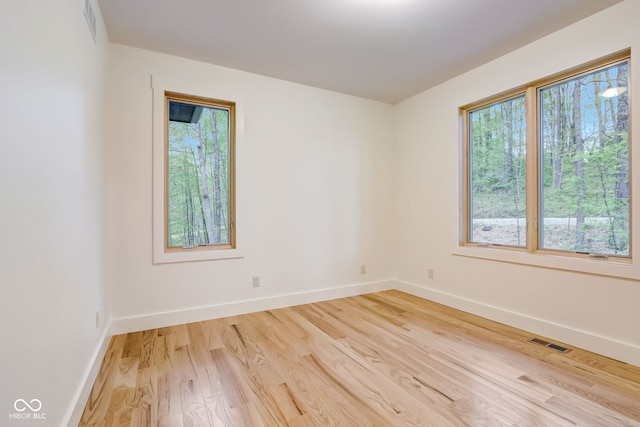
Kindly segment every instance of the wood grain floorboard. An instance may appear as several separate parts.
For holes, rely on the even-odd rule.
[[[152,426],[175,427],[280,426],[303,427],[334,426],[491,426],[589,426],[640,427],[640,368],[576,348],[565,354],[527,341],[535,335],[397,291],[384,292],[113,336],[81,419],[80,426]]]

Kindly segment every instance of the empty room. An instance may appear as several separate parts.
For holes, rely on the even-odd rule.
[[[0,157],[2,339],[0,393],[5,426],[640,426],[640,184],[640,152],[635,143],[640,116],[631,99],[639,96],[640,4],[637,0],[401,0],[247,1],[7,0],[0,1],[3,153]]]

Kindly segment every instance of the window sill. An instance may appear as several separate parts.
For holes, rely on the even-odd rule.
[[[614,259],[578,258],[562,255],[551,254],[547,252],[533,253],[491,247],[460,246],[454,250],[453,255],[458,256],[537,267],[542,268],[608,277],[636,280],[640,277],[640,271],[632,260]]]
[[[172,251],[165,251],[161,248],[154,251],[154,255],[153,264],[160,264],[190,262],[219,260],[238,259],[244,258],[244,254],[239,249],[201,249]]]

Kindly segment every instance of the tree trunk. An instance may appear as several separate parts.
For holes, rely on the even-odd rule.
[[[577,197],[576,204],[576,251],[584,251],[585,245],[585,234],[584,230],[585,220],[584,208],[583,204],[585,196],[584,156],[584,142],[582,132],[581,101],[580,81],[574,82],[573,97],[573,123],[574,127],[573,131],[575,147],[575,157],[576,179],[577,177],[576,188]]]
[[[600,94],[601,90],[601,81],[598,79],[594,79],[593,83],[594,89],[594,93],[595,107],[597,114],[598,131],[597,135],[598,147],[603,151],[605,147],[606,136],[605,117],[606,113],[605,109],[606,107],[606,103],[602,101]]]
[[[515,182],[514,159],[514,146],[513,123],[513,107],[510,102],[502,103],[502,109],[503,121],[506,125],[505,126],[506,132],[504,136],[506,139],[507,148],[506,159],[506,175],[505,179],[506,187],[513,191]]]
[[[478,175],[479,181],[483,181],[494,173],[492,169],[490,161],[492,150],[492,146],[491,142],[493,139],[492,128],[489,124],[491,123],[492,119],[491,115],[492,109],[486,108],[482,113],[481,118],[484,131],[481,135],[482,142],[481,146],[483,153],[482,160],[484,161],[481,169],[482,173]],[[493,190],[487,183],[483,183],[479,189],[483,192],[489,193]]]
[[[214,239],[213,242],[220,243],[221,239],[221,224],[222,212],[221,185],[220,162],[220,148],[218,140],[216,117],[216,112],[212,109],[212,131],[213,153],[213,175],[214,197],[213,208],[214,206],[213,219],[214,224],[213,235]]]
[[[628,103],[628,90],[618,96],[616,119],[616,126],[615,141],[616,147],[620,147],[617,151],[617,162],[618,164],[616,176],[615,191],[616,205],[615,214],[615,229],[621,231],[618,236],[628,236],[628,226],[629,212],[628,208],[629,188],[628,133],[628,122],[629,118]],[[617,80],[617,87],[628,87],[628,72],[627,65],[620,65]],[[620,242],[615,242],[616,250],[622,249]],[[620,146],[622,144],[626,145],[624,147]]]
[[[189,187],[185,187],[185,195],[186,221],[184,225],[185,227],[185,234],[186,232],[185,243],[187,245],[193,245],[193,213],[192,198]]]
[[[552,189],[559,189],[562,187],[563,169],[563,126],[562,113],[563,99],[558,88],[551,89],[551,95],[553,104],[552,113],[552,124],[553,134],[551,151],[552,149]]]
[[[212,213],[210,197],[206,171],[206,157],[204,143],[201,134],[201,124],[197,123],[195,128],[196,132],[196,137],[199,167],[201,187],[201,197],[204,214],[204,223],[206,231],[207,241],[208,244],[215,242],[213,228]]]

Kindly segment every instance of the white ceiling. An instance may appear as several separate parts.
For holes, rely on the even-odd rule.
[[[110,41],[180,56],[393,104],[619,2],[622,0],[178,0],[99,0]]]

